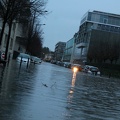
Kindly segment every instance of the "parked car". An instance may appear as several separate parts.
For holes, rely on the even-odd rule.
[[[5,57],[5,53],[0,51],[0,61],[4,61]]]
[[[42,62],[41,58],[39,58],[35,56],[31,56],[31,62],[35,64],[40,64]]]
[[[56,64],[59,65],[60,65],[61,62],[60,61],[56,61]]]
[[[64,67],[69,68],[71,68],[71,63],[69,62],[65,62],[64,65]]]
[[[53,64],[56,64],[56,60],[51,60],[52,65]]]
[[[0,65],[5,65],[7,61],[5,59],[5,53],[0,51]]]
[[[78,68],[78,71],[82,71],[82,66],[79,64],[72,64],[71,67],[72,70],[74,67]]]
[[[98,67],[87,65],[85,65],[83,71],[84,72],[90,74],[96,75],[100,75],[100,71],[99,71]]]
[[[27,62],[28,62],[28,59],[30,63],[30,55],[28,54],[22,53],[21,52],[17,58],[18,61]]]

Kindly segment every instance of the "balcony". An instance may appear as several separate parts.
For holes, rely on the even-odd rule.
[[[87,46],[88,44],[89,43],[82,42],[76,45],[77,48],[83,48]]]

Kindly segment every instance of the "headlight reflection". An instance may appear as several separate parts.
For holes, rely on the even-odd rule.
[[[72,83],[72,87],[76,86],[75,85],[76,77],[76,72],[73,72]]]
[[[72,82],[72,87],[76,86],[75,85],[76,77],[77,71],[78,73],[78,68],[77,67],[73,67],[73,71]]]
[[[68,97],[71,98],[73,93],[74,93],[74,88],[76,80],[76,75],[78,71],[78,69],[79,68],[75,67],[71,70],[73,70],[72,82],[71,83],[71,88],[69,92],[70,96]]]
[[[74,92],[74,88],[76,79],[76,72],[73,72],[72,81],[71,86],[72,86],[69,92],[71,94],[75,93]]]

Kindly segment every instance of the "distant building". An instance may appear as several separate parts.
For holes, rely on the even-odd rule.
[[[75,54],[74,59],[80,61],[78,62],[82,63],[85,61],[92,61],[93,59],[93,55],[92,57],[90,56],[94,54],[94,60],[97,59],[102,60],[103,58],[102,59],[103,55],[105,59],[105,52],[108,51],[109,47],[112,49],[113,49],[114,53],[108,53],[111,54],[116,54],[116,60],[120,55],[120,54],[117,49],[120,47],[120,15],[113,14],[104,12],[96,11],[90,12],[89,10],[83,17],[81,21],[79,29],[77,38],[75,41],[76,46],[75,47]],[[113,46],[114,45],[116,45],[116,50],[114,49],[112,48]],[[107,45],[111,43],[113,43],[113,44],[109,45]],[[102,56],[99,58],[97,57]],[[107,53],[106,56],[107,58]],[[104,50],[106,51],[103,51]]]
[[[58,42],[55,46],[55,58],[58,62],[59,61],[63,60],[64,51],[65,51],[66,42]]]
[[[72,37],[74,38],[72,38],[66,42],[65,52],[64,53],[63,61],[69,62],[73,63],[74,62],[75,54],[76,56],[75,47],[75,41],[77,37],[78,33],[74,33],[76,34]]]
[[[65,53],[64,51],[63,61],[68,62],[72,61],[71,60],[71,57],[73,53],[74,42],[75,38],[74,37],[72,38],[68,41],[66,42]]]
[[[44,61],[49,62],[53,59],[54,54],[52,53],[48,53],[50,54],[45,54],[45,56]]]

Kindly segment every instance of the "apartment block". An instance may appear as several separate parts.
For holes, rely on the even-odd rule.
[[[120,54],[118,51],[118,50],[120,46],[120,15],[109,13],[98,11],[93,11],[91,12],[89,11],[82,17],[78,33],[78,35],[75,41],[75,53],[80,53],[75,55],[74,58],[75,60],[80,62],[81,63],[85,61],[92,61],[94,58],[94,61],[99,59],[100,60],[102,61],[104,59],[105,61],[105,56],[107,61],[107,53],[106,51],[108,51],[112,59],[112,54],[116,54],[116,61],[118,56],[119,59]],[[110,48],[111,49],[114,49],[112,51],[115,53],[110,52]],[[112,47],[115,47],[116,45],[116,50]],[[100,57],[102,58],[97,58]]]
[[[61,61],[63,58],[64,53],[66,44],[66,42],[58,42],[55,46],[55,58],[57,61]]]

